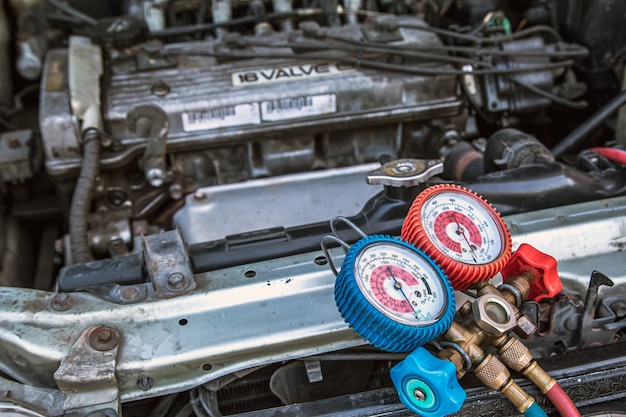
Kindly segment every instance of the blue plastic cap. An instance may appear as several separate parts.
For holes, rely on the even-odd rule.
[[[395,387],[403,404],[410,410],[423,417],[442,417],[459,411],[466,398],[466,394],[457,380],[455,367],[451,362],[437,358],[423,348],[418,348],[390,370],[390,374]]]

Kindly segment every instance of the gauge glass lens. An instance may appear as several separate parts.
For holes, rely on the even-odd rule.
[[[442,192],[433,195],[423,205],[421,214],[425,232],[434,245],[445,255],[462,263],[477,265],[487,264],[497,259],[503,253],[505,234],[491,207],[486,206],[483,202],[463,193],[449,192]]]
[[[355,279],[362,293],[375,308],[386,316],[398,322],[413,326],[425,326],[436,322],[443,313],[448,302],[446,293],[440,272],[431,265],[423,256],[407,247],[389,242],[381,242],[368,245],[360,251],[355,260]]]

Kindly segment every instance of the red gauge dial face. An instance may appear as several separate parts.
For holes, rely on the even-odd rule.
[[[499,272],[509,260],[511,253],[511,238],[506,225],[495,209],[479,196],[474,193],[459,186],[451,184],[440,184],[428,188],[418,195],[414,201],[402,226],[402,238],[419,248],[436,261],[448,276],[455,289],[466,289],[476,282],[489,279]]]
[[[429,325],[439,319],[448,302],[443,282],[437,270],[421,255],[403,246],[385,242],[373,244],[364,248],[357,256],[355,260],[355,279],[361,291],[372,305],[382,313],[399,322],[415,326]]]
[[[436,236],[442,244],[444,246],[453,252],[461,254],[468,249],[475,251],[482,247],[482,242],[481,232],[473,221],[465,214],[454,211],[447,211],[439,214],[434,221],[434,232]]]
[[[424,203],[422,210],[422,216],[425,232],[437,248],[447,256],[463,263],[479,265],[489,263],[501,256],[504,248],[505,233],[499,220],[483,202],[466,194],[461,194],[457,192],[441,192],[433,196]]]

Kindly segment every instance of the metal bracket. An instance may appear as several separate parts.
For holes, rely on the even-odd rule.
[[[142,237],[143,252],[146,269],[153,285],[155,294],[161,298],[170,298],[189,293],[196,288],[196,283],[189,258],[183,238],[178,230],[174,230],[166,232]]]
[[[103,325],[98,326],[91,326],[84,330],[54,374],[54,379],[57,385],[64,395],[63,402],[63,411],[79,411],[84,414],[94,411],[102,411],[107,415],[121,415],[121,406],[115,373],[120,336],[118,331],[114,327]]]
[[[136,131],[139,119],[144,118],[149,119],[151,123],[143,158],[144,168],[146,179],[153,187],[160,187],[167,179],[167,172],[165,160],[166,152],[166,142],[170,124],[168,116],[160,107],[153,105],[142,105],[135,108],[127,114],[127,118],[128,126],[131,131]]]

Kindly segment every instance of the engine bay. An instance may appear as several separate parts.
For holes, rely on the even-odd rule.
[[[139,0],[115,1],[7,0],[0,9],[0,412],[12,416],[386,416],[505,415],[618,416],[626,414],[626,358],[621,343],[625,322],[626,109],[624,54],[626,6],[614,1],[386,0]]]

